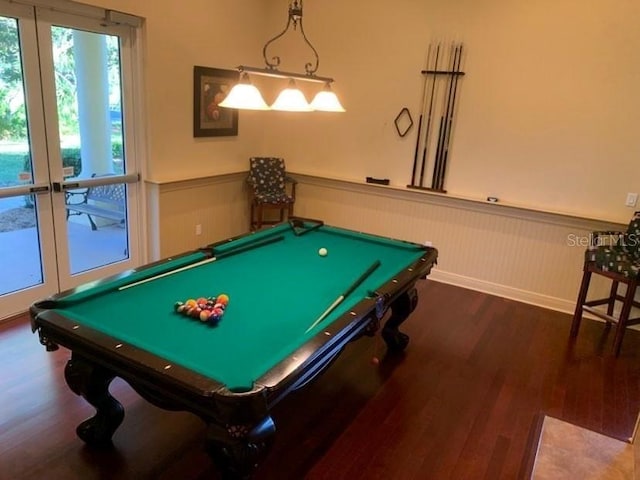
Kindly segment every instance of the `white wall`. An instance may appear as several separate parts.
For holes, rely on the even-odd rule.
[[[568,0],[463,0],[452,2],[441,0],[373,0],[365,3],[326,0],[305,3],[306,32],[322,56],[319,74],[331,76],[348,112],[344,114],[287,115],[270,113],[266,148],[283,157],[294,171],[363,181],[366,176],[389,177],[394,185],[403,186],[410,182],[417,126],[402,140],[396,133],[393,120],[403,106],[409,107],[417,125],[423,85],[422,75],[428,44],[436,39],[464,41],[465,53],[462,67],[466,74],[459,84],[459,95],[446,186],[450,195],[483,199],[490,195],[509,203],[626,223],[634,210],[624,206],[626,192],[640,192],[640,143],[637,139],[640,122],[640,63],[634,59],[640,48],[640,3],[633,0],[611,2]],[[271,1],[271,8],[286,8],[287,0]]]
[[[554,0],[489,0],[477,1],[411,0],[355,2],[307,0],[303,18],[306,34],[321,55],[318,74],[336,78],[335,89],[348,110],[345,114],[287,114],[280,112],[240,112],[240,133],[237,137],[194,139],[192,135],[192,70],[194,65],[228,68],[241,64],[263,66],[262,45],[286,24],[288,0],[192,0],[185,2],[164,1],[92,0],[100,5],[145,17],[146,64],[150,150],[149,174],[156,182],[241,171],[251,155],[282,155],[293,171],[363,181],[366,176],[385,177],[398,187],[410,182],[424,79],[422,75],[428,44],[438,39],[464,41],[465,55],[462,66],[466,74],[460,85],[445,188],[450,195],[481,199],[495,195],[504,203],[626,223],[634,209],[623,206],[627,192],[640,192],[640,143],[636,138],[640,123],[640,63],[633,60],[640,47],[640,3],[634,0],[604,1]],[[297,31],[275,42],[269,53],[282,56],[282,70],[302,71],[304,63],[313,59]],[[403,106],[409,107],[416,123],[409,135],[400,139],[392,122]]]

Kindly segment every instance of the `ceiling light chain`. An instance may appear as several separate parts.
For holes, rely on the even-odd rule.
[[[308,39],[304,31],[302,20],[303,14],[303,1],[294,0],[289,7],[287,24],[283,31],[265,43],[263,50],[263,58],[268,68],[273,69],[277,69],[281,62],[280,56],[275,56],[271,57],[272,61],[270,62],[268,58],[267,51],[268,47],[275,41],[285,35],[291,25],[295,31],[299,22],[300,27],[300,31],[304,40],[311,50],[312,50],[315,57],[315,64],[309,62],[305,64],[305,70],[308,75],[312,75],[318,70],[319,64],[319,56],[317,51]]]
[[[263,56],[267,68],[250,67],[242,65],[237,68],[241,74],[239,83],[234,86],[219,106],[229,108],[256,110],[277,110],[297,112],[319,111],[336,112],[345,112],[337,97],[330,87],[334,79],[327,77],[322,77],[315,75],[319,65],[319,55],[305,34],[302,22],[303,12],[303,0],[292,0],[289,6],[287,23],[285,29],[280,33],[266,42],[263,48]],[[304,40],[315,56],[315,63],[309,62],[305,64],[305,74],[279,71],[277,67],[281,64],[281,58],[276,55],[268,59],[267,50],[271,44],[283,36],[293,25],[293,31],[297,29],[298,23]],[[284,78],[289,80],[289,85],[278,96],[270,108],[264,101],[260,92],[250,81],[249,74],[277,78]],[[297,89],[294,79],[310,82],[319,82],[324,83],[324,87],[315,97],[311,103],[307,101],[303,93]]]

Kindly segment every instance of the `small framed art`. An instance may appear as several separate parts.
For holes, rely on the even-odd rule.
[[[193,133],[194,137],[234,136],[238,134],[238,110],[220,107],[219,103],[225,98],[229,91],[239,78],[239,72],[231,70],[194,66],[194,124]]]

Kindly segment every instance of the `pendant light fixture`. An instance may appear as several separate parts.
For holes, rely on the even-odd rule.
[[[241,73],[241,77],[239,81],[231,90],[225,99],[218,106],[242,109],[259,110],[269,110],[270,108],[264,100],[257,87],[251,84],[249,77],[247,73]]]
[[[287,87],[281,91],[271,107],[272,110],[299,112],[307,112],[313,110],[303,93],[298,89],[294,79],[291,78]]]
[[[223,107],[241,109],[265,110],[269,109],[283,111],[303,112],[316,111],[341,112],[345,111],[337,97],[330,87],[334,79],[315,75],[319,65],[319,55],[304,33],[302,21],[303,11],[303,0],[293,0],[289,6],[287,23],[285,29],[266,43],[263,48],[263,57],[267,68],[258,68],[239,65],[240,80],[231,90],[227,96],[219,105]],[[314,54],[315,62],[305,63],[305,73],[284,72],[277,69],[281,61],[280,56],[274,56],[268,59],[267,50],[272,43],[283,36],[291,27],[296,31],[298,24],[303,38]],[[288,80],[287,86],[282,90],[273,104],[268,107],[258,89],[250,83],[249,74]],[[323,89],[319,91],[311,103],[308,102],[304,95],[296,86],[296,81],[323,83]]]
[[[345,112],[345,110],[340,103],[335,93],[331,89],[330,83],[326,82],[322,91],[318,92],[310,104],[313,110],[332,112]]]

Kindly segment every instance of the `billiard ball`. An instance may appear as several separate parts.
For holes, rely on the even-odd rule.
[[[326,248],[323,247],[318,250],[318,254],[321,256],[326,256],[328,252]]]

